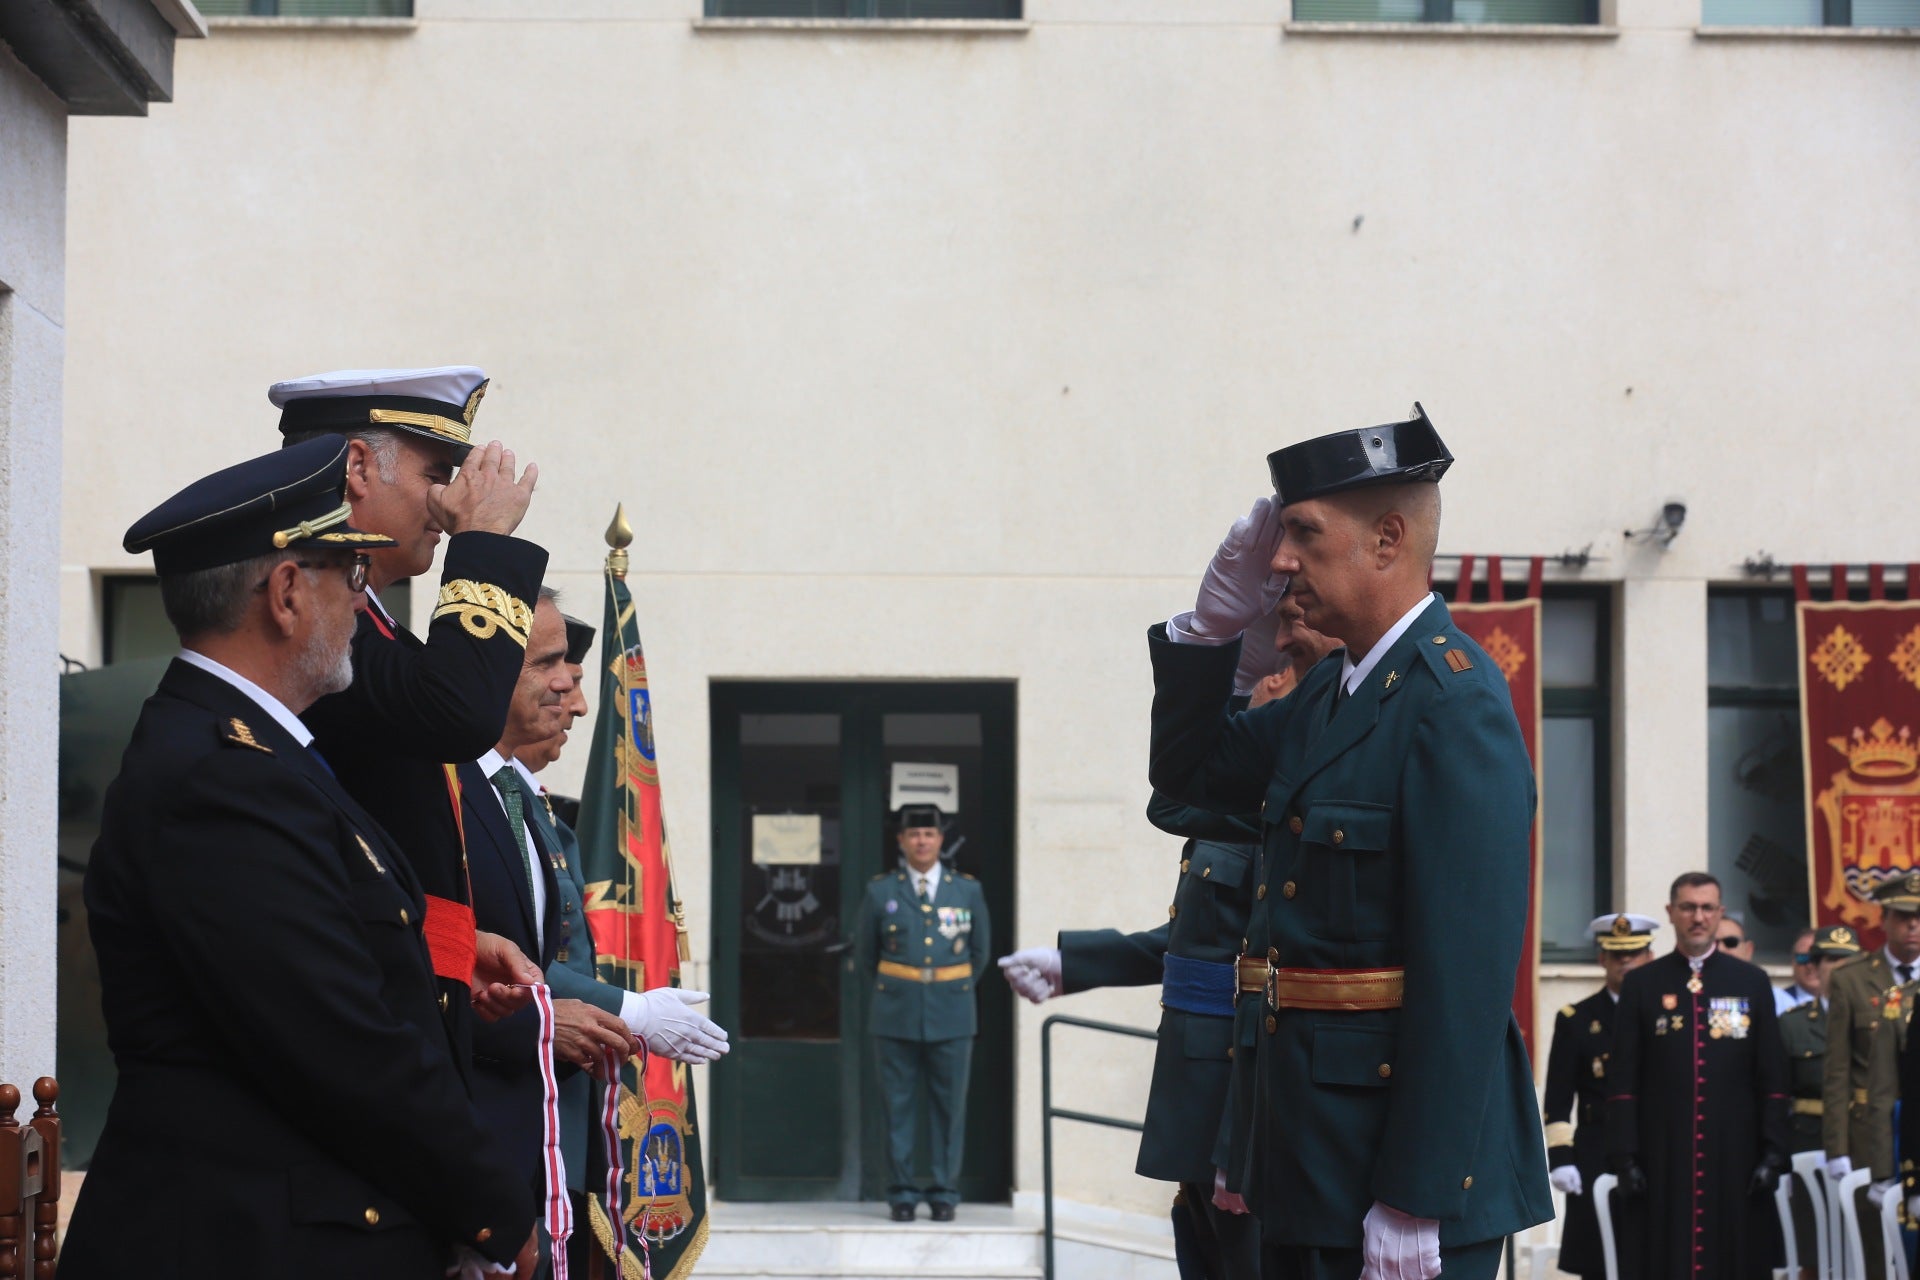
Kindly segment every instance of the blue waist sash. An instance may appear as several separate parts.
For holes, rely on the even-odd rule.
[[[1236,966],[1229,962],[1208,962],[1169,954],[1163,957],[1162,1003],[1165,1007],[1195,1014],[1230,1017],[1233,1013],[1237,984]]]

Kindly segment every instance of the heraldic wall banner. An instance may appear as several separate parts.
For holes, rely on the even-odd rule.
[[[1483,648],[1507,678],[1513,705],[1534,770],[1537,804],[1545,804],[1541,765],[1542,725],[1542,676],[1540,662],[1542,622],[1541,580],[1544,566],[1539,557],[1531,561],[1525,599],[1506,601],[1500,557],[1488,557],[1489,600],[1481,603],[1467,602],[1473,579],[1475,556],[1462,556],[1456,602],[1448,605],[1455,624]],[[1537,996],[1541,901],[1542,821],[1537,807],[1530,846],[1529,909],[1520,963],[1515,979],[1513,1010],[1531,1054],[1533,1050]]]
[[[1829,602],[1806,598],[1804,574],[1795,574],[1801,589],[1797,618],[1811,913],[1814,926],[1847,925],[1859,931],[1867,950],[1881,947],[1880,909],[1869,900],[1875,887],[1891,879],[1920,873],[1920,645],[1920,600],[1851,602],[1843,598]]]
[[[681,985],[682,964],[690,957],[683,912],[673,884],[670,849],[665,830],[647,673],[635,611],[625,579],[631,531],[621,511],[610,528],[599,668],[599,695],[580,811],[579,831],[587,916],[601,979],[636,990]],[[622,1177],[619,1229],[625,1232],[621,1272],[631,1280],[683,1280],[691,1274],[708,1238],[707,1197],[692,1081],[686,1067],[656,1055],[648,1058],[643,1074],[630,1059],[621,1071],[618,1125]],[[612,1257],[614,1239],[606,1205],[591,1197],[590,1227],[603,1254]]]

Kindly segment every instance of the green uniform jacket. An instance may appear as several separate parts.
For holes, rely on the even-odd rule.
[[[554,961],[547,967],[546,975],[553,999],[578,999],[617,1016],[623,1007],[624,989],[598,980],[593,942],[583,909],[584,892],[578,840],[573,831],[553,815],[548,804],[531,806],[526,817],[539,828],[548,848],[560,851],[552,856],[558,901],[555,916],[560,934]],[[604,1142],[600,1135],[598,1107],[602,1105],[603,1087],[586,1072],[580,1070],[559,1080],[558,1109],[561,1126],[561,1146],[568,1186],[576,1192],[604,1192]],[[588,1229],[585,1223],[575,1223],[575,1230]]]
[[[984,894],[976,879],[943,866],[931,905],[918,902],[908,871],[900,869],[875,877],[867,888],[854,926],[858,970],[875,975],[875,990],[867,1030],[874,1036],[928,1042],[970,1037],[977,1033],[975,984],[989,962],[990,926]],[[925,970],[967,964],[972,976],[943,981],[921,981],[877,973],[881,960]]]
[[[1178,822],[1179,830],[1207,830],[1232,840],[1188,839],[1167,923],[1149,931],[1127,934],[1111,929],[1060,932],[1063,994],[1103,987],[1161,985],[1167,955],[1226,965],[1238,956],[1250,908],[1254,825],[1189,810],[1195,822]],[[1135,1172],[1146,1178],[1210,1185],[1225,1129],[1233,1026],[1232,1016],[1188,1012],[1163,1002],[1153,1071]],[[1156,797],[1156,808],[1186,808],[1165,805]]]
[[[1528,915],[1535,778],[1500,667],[1454,625],[1436,596],[1356,691],[1333,710],[1342,659],[1337,653],[1311,669],[1293,696],[1240,715],[1226,713],[1239,646],[1175,645],[1158,626],[1149,633],[1155,678],[1150,781],[1167,795],[1225,814],[1263,805],[1264,828],[1248,947],[1281,966],[1319,970],[1405,967],[1403,1007],[1359,1012],[1268,1011],[1259,1024],[1256,1098],[1251,1112],[1247,1164],[1240,1182],[1261,1220],[1265,1240],[1285,1245],[1357,1249],[1373,1201],[1440,1223],[1440,1244],[1450,1248],[1507,1236],[1553,1216],[1532,1073],[1510,1003]]]
[[[1893,1176],[1893,1107],[1899,1096],[1899,1057],[1919,983],[1900,988],[1883,952],[1879,951],[1847,961],[1829,976],[1827,1043],[1834,1050],[1827,1055],[1824,1076],[1823,1145],[1828,1158],[1847,1156],[1855,1168],[1869,1167],[1876,1182]]]
[[[1822,1119],[1827,1030],[1830,1018],[1821,1011],[1821,1002],[1816,999],[1797,1006],[1781,1015],[1779,1023],[1780,1034],[1787,1054],[1792,1108],[1790,1126],[1793,1152],[1823,1149]]]

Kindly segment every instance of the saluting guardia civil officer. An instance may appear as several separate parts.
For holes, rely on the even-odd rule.
[[[471,365],[422,369],[344,370],[275,383],[268,398],[281,412],[279,430],[289,444],[319,437],[347,441],[347,493],[356,525],[392,542],[372,551],[367,602],[353,638],[353,685],[309,708],[304,718],[343,785],[396,839],[425,889],[442,1009],[467,1061],[474,1024],[468,994],[477,952],[483,973],[509,972],[514,983],[539,982],[539,967],[502,938],[474,931],[455,786],[445,767],[479,758],[499,741],[522,664],[547,555],[541,547],[514,536],[539,474],[533,464],[518,472],[514,454],[496,441],[475,449],[471,427],[489,380]],[[424,641],[396,622],[374,593],[430,571],[443,535],[448,546]]]
[[[1580,1002],[1562,1007],[1556,1017],[1546,1071],[1544,1103],[1545,1132],[1552,1185],[1566,1196],[1557,1266],[1558,1270],[1594,1280],[1606,1274],[1595,1209],[1587,1191],[1597,1177],[1606,1172],[1605,1083],[1620,988],[1626,975],[1650,960],[1655,917],[1628,913],[1609,913],[1596,918],[1588,925],[1604,975],[1604,987]]]
[[[1827,1054],[1824,1077],[1823,1138],[1829,1181],[1837,1181],[1856,1168],[1869,1168],[1876,1188],[1891,1183],[1896,1175],[1894,1155],[1894,1106],[1901,1099],[1899,1057],[1905,1046],[1920,978],[1920,874],[1919,870],[1891,878],[1876,887],[1872,898],[1880,906],[1884,948],[1861,956],[1833,971],[1828,991]],[[1862,1245],[1870,1275],[1878,1276],[1886,1264],[1878,1232],[1862,1231]],[[1873,1209],[1864,1190],[1858,1194],[1864,1222],[1871,1222]]]
[[[1530,1064],[1509,1004],[1528,914],[1534,776],[1501,670],[1456,626],[1428,583],[1440,526],[1440,480],[1453,458],[1418,405],[1411,420],[1320,437],[1269,455],[1275,492],[1234,525],[1205,573],[1194,608],[1149,631],[1155,682],[1149,779],[1166,795],[1224,814],[1260,807],[1264,817],[1241,997],[1263,1000],[1256,1093],[1248,1115],[1247,1159],[1240,1187],[1260,1219],[1266,1275],[1274,1277],[1440,1276],[1492,1277],[1506,1236],[1552,1216]],[[1284,585],[1311,627],[1345,641],[1343,656],[1317,665],[1292,697],[1243,714],[1228,709],[1241,633]]]
[[[143,708],[105,804],[84,887],[117,1080],[105,1126],[75,1208],[58,1273],[67,1280],[341,1280],[424,1280],[481,1260],[528,1274],[534,1262],[534,1198],[473,1114],[441,1015],[423,928],[423,887],[393,840],[340,786],[298,713],[351,679],[350,646],[370,553],[393,544],[351,524],[343,493],[348,446],[328,438],[245,462],[192,484],[134,524],[124,539],[128,552],[153,551],[163,606],[183,646]]]
[[[896,815],[901,866],[869,883],[855,921],[856,971],[875,975],[867,1023],[877,1059],[889,1157],[888,1199],[894,1221],[913,1221],[920,1200],[927,1200],[933,1221],[953,1221],[964,1152],[965,1113],[973,1040],[977,1032],[976,985],[989,960],[990,924],[984,894],[975,878],[943,864],[941,814],[935,805],[906,805]],[[917,1112],[923,1097],[928,1115],[929,1182],[920,1187],[913,1166]]]

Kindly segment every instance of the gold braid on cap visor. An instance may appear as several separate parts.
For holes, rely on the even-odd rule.
[[[343,503],[338,508],[313,520],[305,521],[291,528],[274,532],[272,543],[276,549],[284,549],[292,543],[309,538],[324,530],[346,522],[351,516],[351,503]]]

